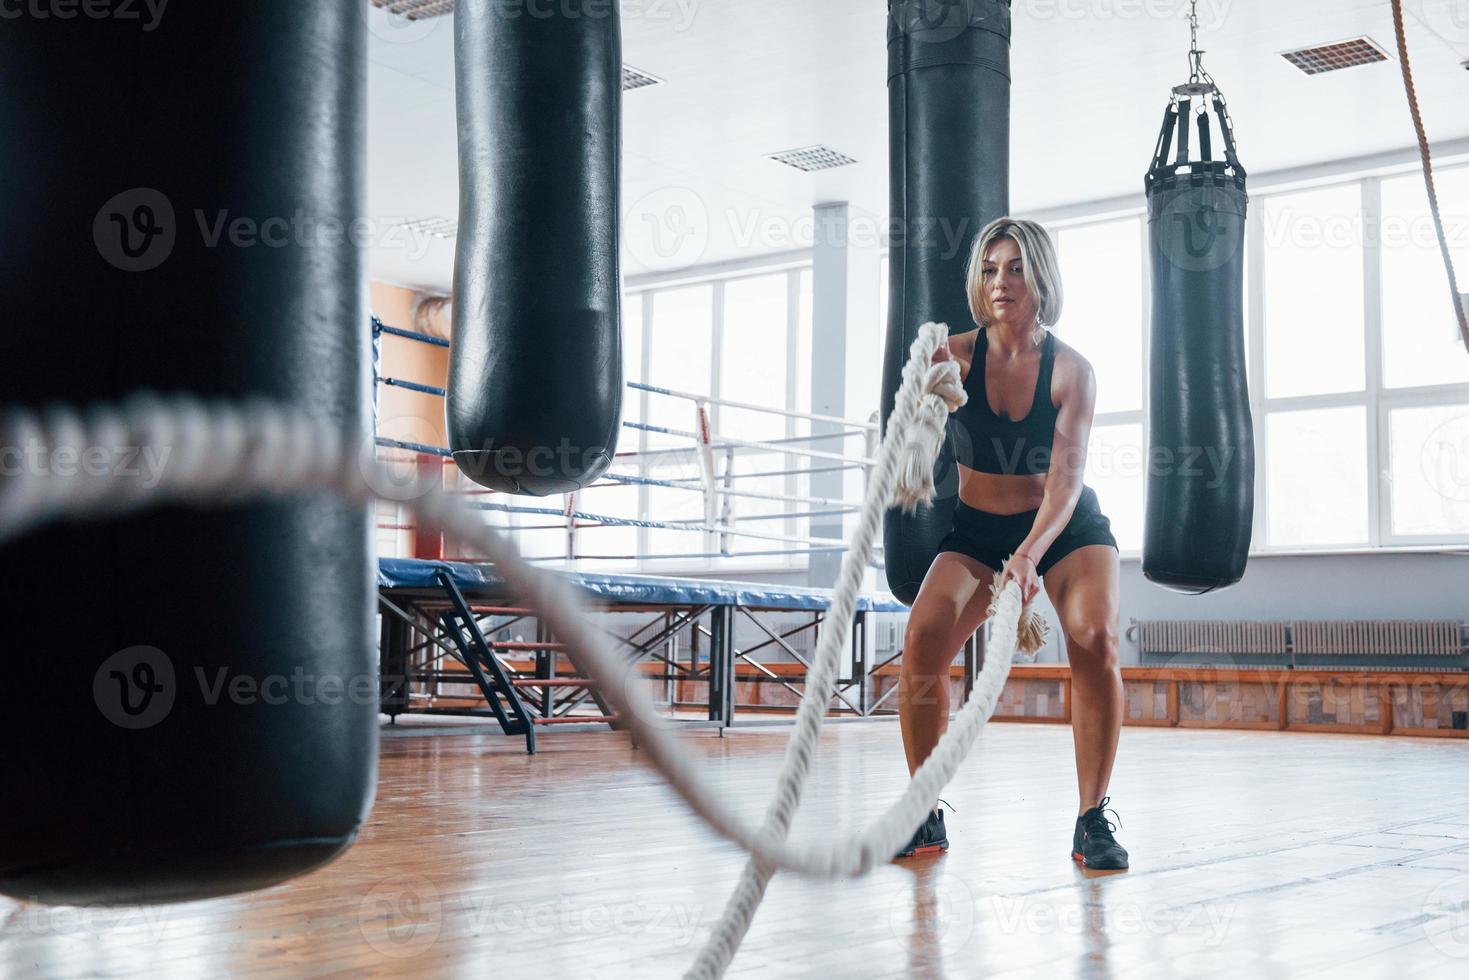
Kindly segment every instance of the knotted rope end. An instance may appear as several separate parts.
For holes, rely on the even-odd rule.
[[[1036,608],[1030,603],[1025,603],[1022,608],[1016,630],[1016,653],[1026,659],[1032,659],[1045,645],[1049,637],[1050,625]],[[1003,570],[993,578],[990,586],[991,598],[987,611],[987,616],[992,617],[997,616],[1000,597],[1003,591],[1002,584],[1005,580],[1014,556],[1012,554],[1004,563]]]

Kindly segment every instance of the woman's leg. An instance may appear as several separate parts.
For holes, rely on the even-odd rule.
[[[903,642],[899,697],[900,726],[911,776],[933,750],[947,726],[949,709],[949,667],[963,642],[982,625],[990,599],[990,585],[996,572],[974,558],[955,552],[940,552],[926,575],[911,609]]]
[[[1124,694],[1118,655],[1119,595],[1119,566],[1117,550],[1107,545],[1088,545],[1069,553],[1048,570],[1042,581],[1060,620],[1070,664],[1073,700],[1071,712],[1080,800],[1078,815],[1097,805],[1106,794],[1118,744],[1124,707]]]

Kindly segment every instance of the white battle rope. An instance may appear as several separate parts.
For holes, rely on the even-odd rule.
[[[964,401],[956,362],[930,363],[948,330],[925,323],[913,345],[851,544],[845,555],[765,823],[757,830],[731,811],[669,729],[660,723],[647,693],[596,627],[586,603],[566,579],[522,560],[513,542],[427,476],[401,480],[377,459],[370,439],[357,451],[330,422],[270,402],[208,403],[187,397],[136,396],[119,406],[14,408],[0,414],[0,544],[50,522],[106,518],[166,504],[217,506],[311,492],[333,492],[355,501],[384,500],[409,506],[422,522],[483,553],[517,599],[532,607],[564,644],[574,663],[597,687],[672,788],[712,828],[750,853],[752,860],[690,976],[721,976],[747,929],[770,876],[777,869],[827,877],[861,875],[892,858],[930,811],[989,717],[1009,672],[1023,612],[1027,637],[1040,634],[1013,581],[995,595],[991,644],[972,694],[899,799],[866,831],[832,842],[792,845],[785,840],[832,693],[859,588],[885,509],[895,502],[910,510],[932,496],[931,471],[948,413]],[[927,466],[918,465],[904,453],[927,455]],[[900,467],[921,485],[899,480]]]

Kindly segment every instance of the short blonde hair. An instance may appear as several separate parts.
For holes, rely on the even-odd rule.
[[[1024,279],[1029,291],[1036,301],[1039,323],[1050,328],[1059,321],[1063,303],[1063,293],[1056,250],[1051,237],[1038,222],[1004,216],[987,225],[975,239],[966,270],[966,290],[971,313],[978,326],[987,326],[993,319],[982,281],[983,259],[998,240],[1009,239],[1016,242],[1022,259]]]

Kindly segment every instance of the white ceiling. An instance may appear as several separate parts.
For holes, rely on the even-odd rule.
[[[885,9],[884,0],[623,0],[624,61],[667,82],[625,95],[623,143],[623,255],[625,276],[782,251],[808,244],[810,207],[821,202],[848,201],[879,226],[888,210]],[[1014,13],[1011,203],[1016,214],[1139,192],[1170,87],[1187,77],[1187,3],[1182,0],[1016,0]],[[1253,175],[1415,145],[1395,56],[1388,62],[1307,78],[1278,56],[1281,51],[1364,35],[1395,55],[1390,5],[1381,0],[1200,0],[1204,62],[1229,99],[1244,162]],[[402,220],[458,214],[451,18],[407,24],[370,10],[369,206],[378,230],[369,265],[373,277],[419,288],[447,290],[452,278],[453,242],[394,232]],[[1435,144],[1469,135],[1469,0],[1407,0],[1409,43],[1426,124]],[[859,160],[853,166],[809,176],[764,159],[771,152],[823,143]],[[652,235],[657,222],[688,229],[676,251]]]

